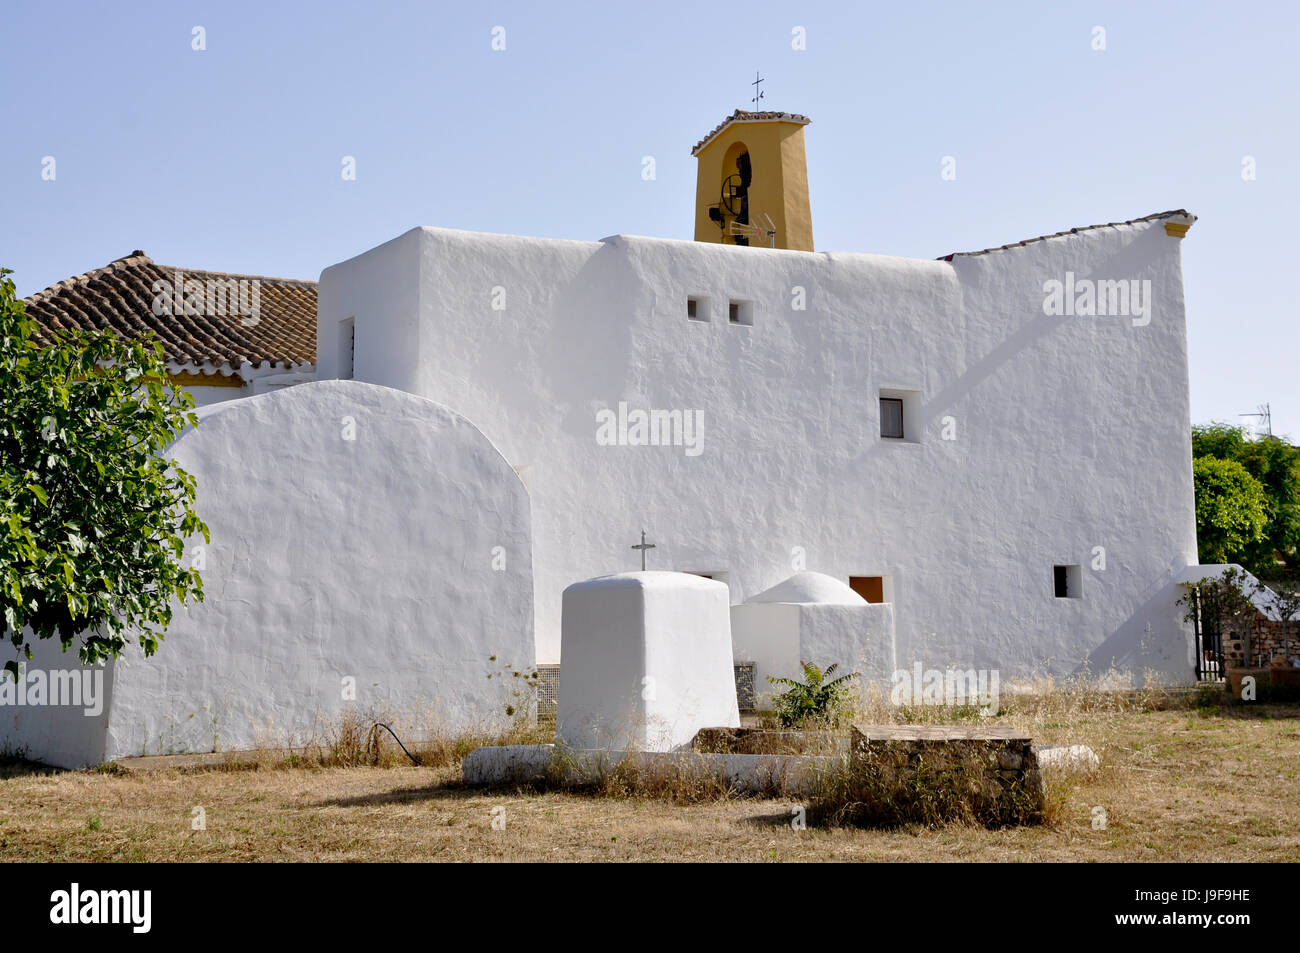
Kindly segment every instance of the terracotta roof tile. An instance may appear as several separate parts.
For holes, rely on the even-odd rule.
[[[315,364],[317,285],[311,281],[231,274],[159,265],[139,250],[102,268],[67,279],[25,299],[27,313],[39,324],[41,341],[48,341],[50,332],[66,328],[110,330],[134,339],[151,330],[161,340],[169,365],[212,374],[226,365],[237,373],[243,365],[295,368]],[[208,279],[258,280],[259,296],[257,322],[245,325],[241,314],[213,315],[190,315],[175,307],[172,314],[154,314],[155,280],[175,281],[178,273],[207,285]]]
[[[807,117],[802,115],[775,111],[749,111],[737,109],[720,124],[696,144],[690,155],[697,155],[701,149],[732,122],[763,121],[783,121],[797,123],[803,125],[809,124],[811,120]]]
[[[1178,209],[1153,214],[1138,218],[1124,221],[1072,228],[1068,230],[1027,239],[1014,243],[968,252],[957,252],[942,256],[935,260],[952,261],[955,256],[975,256],[1022,246],[1032,243],[1095,229],[1111,228],[1149,222],[1179,216],[1196,219],[1183,209]]]

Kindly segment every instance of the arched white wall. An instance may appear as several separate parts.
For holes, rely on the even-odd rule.
[[[353,380],[305,384],[204,409],[199,426],[174,443],[169,453],[198,480],[198,509],[213,536],[203,555],[206,602],[179,610],[158,653],[148,660],[132,649],[116,666],[105,758],[299,743],[348,707],[388,713],[416,734],[502,722],[512,679],[486,678],[509,663],[524,669],[534,658],[529,500],[524,486],[506,460],[472,423],[428,399]],[[344,678],[355,679],[356,703],[344,699]]]

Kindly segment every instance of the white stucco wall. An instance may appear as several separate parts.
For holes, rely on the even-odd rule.
[[[860,674],[860,685],[870,681],[887,681],[896,667],[895,652],[894,606],[888,602],[858,606],[828,605],[799,605],[799,642],[801,659],[813,662],[824,668],[830,663],[838,663],[837,676],[855,671]]]
[[[178,439],[169,453],[197,478],[199,512],[212,532],[204,557],[205,603],[179,610],[158,653],[149,660],[130,650],[116,667],[104,758],[299,743],[348,706],[390,714],[415,734],[503,721],[508,679],[486,677],[509,663],[523,669],[534,657],[529,505],[521,480],[488,439],[464,418],[422,397],[359,382],[330,381],[296,386],[204,409],[198,428]],[[356,702],[344,699],[343,678],[355,678]]]
[[[557,738],[569,748],[668,751],[688,745],[701,728],[740,726],[734,678],[727,588],[723,583],[688,574],[650,571],[615,574],[573,584],[563,592],[563,645],[557,715]]]
[[[114,662],[110,661],[101,666],[83,666],[79,661],[75,645],[64,652],[57,638],[31,641],[33,658],[22,663],[25,686],[20,695],[18,686],[6,673],[0,672],[0,751],[20,755],[33,761],[60,767],[77,767],[102,762],[111,706]],[[42,695],[33,691],[33,679],[39,670],[44,687]],[[11,646],[6,646],[4,662],[17,655]],[[61,679],[61,689],[56,693],[51,689],[55,678]],[[74,676],[80,683],[75,689],[64,680]]]
[[[752,602],[731,607],[731,627],[735,662],[752,661],[755,665],[755,697],[758,708],[772,708],[773,696],[785,690],[768,682],[769,677],[803,680],[802,662],[806,661],[824,668],[838,663],[836,676],[859,672],[858,686],[873,681],[886,684],[895,668],[893,606],[889,603],[852,605],[768,603]]]
[[[773,689],[768,677],[796,677],[800,672],[799,605],[778,603],[762,604],[747,603],[732,606],[730,611],[734,661],[738,663],[754,662],[754,694],[756,707],[770,708]],[[822,665],[835,660],[807,659]]]
[[[644,526],[654,544],[649,568],[725,570],[737,602],[812,564],[834,576],[887,575],[891,580],[899,663],[1000,669],[1010,676],[1120,667],[1182,681],[1191,677],[1174,576],[1195,559],[1187,367],[1179,244],[1158,222],[1091,230],[947,262],[844,253],[807,253],[619,236],[597,242],[557,241],[424,228],[323,271],[319,288],[319,368],[327,376],[336,362],[338,321],[355,318],[355,377],[428,396],[473,420],[519,470],[532,494],[539,661],[554,662],[560,655],[560,593],[572,582],[640,563],[629,547]],[[1043,313],[1044,281],[1063,280],[1068,270],[1081,277],[1151,280],[1154,301],[1149,324],[1137,327],[1130,317],[1049,317]],[[703,452],[689,456],[681,446],[601,446],[595,414],[622,401],[632,408],[703,412]],[[878,400],[883,389],[916,395],[905,416],[921,428],[908,442],[880,438]],[[1083,599],[1054,599],[1054,564],[1083,566]],[[752,328],[726,322],[729,299],[750,302]],[[710,297],[711,322],[687,320],[687,296]],[[1105,550],[1105,570],[1091,569],[1097,546]]]

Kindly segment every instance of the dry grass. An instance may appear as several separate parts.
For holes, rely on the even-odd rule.
[[[422,731],[423,740],[417,742],[401,719],[386,711],[373,709],[359,710],[351,709],[334,720],[318,722],[310,737],[290,747],[269,744],[256,752],[227,752],[219,766],[227,770],[270,769],[275,768],[390,767],[416,764],[426,767],[459,766],[469,752],[482,746],[547,743],[553,740],[554,721],[531,726],[519,721],[505,730],[449,733]]]
[[[657,784],[664,797],[643,796],[657,785],[617,772],[594,791],[475,790],[460,783],[459,758],[477,739],[443,742],[421,748],[430,763],[418,768],[381,743],[372,765],[327,768],[300,758],[298,768],[254,762],[252,770],[160,771],[135,775],[114,771],[51,772],[11,763],[0,768],[0,858],[11,860],[257,861],[274,860],[687,860],[712,861],[849,860],[1025,860],[1300,861],[1300,706],[1230,706],[1160,696],[1117,696],[1081,691],[1010,700],[995,722],[1024,727],[1039,744],[1087,743],[1102,757],[1102,770],[1092,777],[1054,780],[1048,785],[1052,811],[1047,825],[996,830],[961,824],[925,829],[791,828],[792,801],[737,798],[716,787],[682,799],[680,784]],[[911,718],[951,722],[959,713],[920,709]],[[366,746],[344,736],[340,749],[367,761]],[[190,829],[195,806],[204,808],[207,830]],[[504,808],[505,829],[493,829],[494,808]],[[1105,810],[1105,830],[1092,826],[1097,806]]]

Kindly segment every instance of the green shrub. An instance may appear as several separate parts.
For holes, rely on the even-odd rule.
[[[776,715],[783,727],[803,727],[808,725],[829,726],[838,723],[845,710],[850,680],[859,676],[856,672],[826,681],[838,669],[838,663],[832,664],[823,671],[813,663],[801,662],[805,681],[768,676],[768,681],[775,685],[784,685],[788,688],[778,696],[776,702]]]

